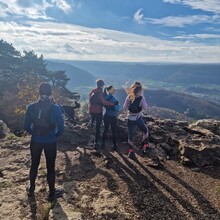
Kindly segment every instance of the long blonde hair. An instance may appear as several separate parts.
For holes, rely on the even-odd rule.
[[[125,88],[125,90],[127,93],[129,97],[129,98],[131,101],[132,103],[135,99],[138,92],[139,93],[141,91],[143,91],[143,88],[140,82],[137,81],[133,83],[130,87],[131,88]]]

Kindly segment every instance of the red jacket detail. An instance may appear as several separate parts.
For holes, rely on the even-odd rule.
[[[90,103],[91,95],[94,93],[100,92],[99,96],[99,100],[101,101],[104,106],[114,106],[115,104],[111,102],[106,101],[104,98],[104,93],[102,89],[103,88],[98,87],[94,89],[89,93],[89,105],[88,107],[89,113],[102,113],[103,111],[103,106],[99,105],[95,105]]]

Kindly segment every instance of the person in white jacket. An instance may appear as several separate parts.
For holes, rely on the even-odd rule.
[[[145,97],[143,95],[143,88],[140,82],[136,82],[131,85],[131,86],[127,91],[128,95],[123,106],[123,110],[129,111],[128,112],[128,138],[129,152],[128,156],[131,158],[135,158],[134,148],[133,139],[133,131],[135,126],[138,126],[141,131],[143,131],[143,138],[142,143],[145,143],[145,140],[148,138],[149,134],[148,128],[145,123],[143,119],[143,111],[146,111],[148,107]]]

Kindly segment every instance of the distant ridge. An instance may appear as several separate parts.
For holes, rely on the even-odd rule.
[[[206,64],[168,63],[152,63],[116,62],[110,62],[88,61],[63,61],[88,71],[95,75],[102,76],[110,75],[113,76],[123,75],[130,79],[153,80],[157,80],[162,81],[168,83],[173,83],[198,84],[211,84],[220,85],[220,63],[212,64]]]
[[[95,76],[86,70],[76,67],[70,64],[58,62],[59,61],[51,61],[47,60],[46,62],[47,64],[47,68],[52,71],[56,71],[61,70],[65,71],[66,74],[70,80],[67,87],[71,89],[75,88],[73,87],[86,86],[91,86],[95,84]]]

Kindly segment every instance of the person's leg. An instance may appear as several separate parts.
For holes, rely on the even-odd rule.
[[[137,125],[141,131],[143,131],[142,147],[143,154],[146,154],[149,150],[150,149],[149,146],[148,141],[149,131],[147,126],[146,126],[144,121],[143,118],[140,118],[139,120],[138,118]]]
[[[112,136],[113,146],[117,147],[116,146],[116,141],[117,127],[117,118],[114,116],[112,116],[111,119],[111,126]]]
[[[29,194],[32,195],[30,194],[34,193],[35,187],[35,183],[38,171],[39,163],[40,163],[40,159],[43,147],[42,149],[42,147],[39,143],[31,142],[30,145],[31,161],[31,166],[29,174],[30,182]]]
[[[89,114],[91,115],[91,118],[90,127],[93,128],[95,119],[95,117],[94,113]]]
[[[49,188],[50,193],[49,194],[49,200],[53,200],[54,195],[55,191],[55,163],[57,152],[57,146],[55,141],[54,143],[46,144],[44,146],[44,151],[46,159],[47,173],[47,180]]]
[[[142,142],[143,142],[148,138],[149,134],[148,128],[145,123],[142,117],[137,120],[137,125],[139,128],[143,133],[143,137]]]
[[[132,139],[133,141],[133,133],[135,124],[136,123],[130,120],[128,120],[128,139],[129,151],[128,156],[131,158],[135,158],[134,149],[134,145]]]
[[[102,120],[102,113],[97,113],[96,116],[95,120],[96,118],[96,131],[95,142],[97,145],[100,138],[100,132]]]
[[[105,115],[104,118],[104,130],[102,138],[102,148],[106,147],[105,146],[105,140],[107,136],[107,133],[109,129],[110,121],[107,115]]]

